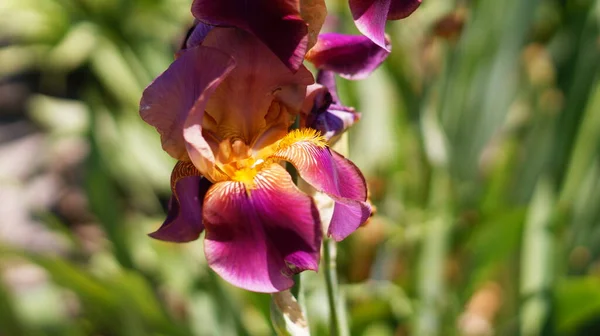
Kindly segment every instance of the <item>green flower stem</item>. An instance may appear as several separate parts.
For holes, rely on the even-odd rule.
[[[346,314],[344,305],[344,301],[340,294],[338,283],[336,263],[336,242],[331,239],[326,239],[323,245],[324,265],[324,273],[329,307],[330,309],[330,335],[335,336],[344,336],[349,335],[346,319]]]

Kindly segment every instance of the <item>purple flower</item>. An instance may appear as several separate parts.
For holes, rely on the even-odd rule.
[[[294,73],[267,44],[253,34],[234,28],[212,28],[205,32],[202,27],[191,34],[187,48],[179,52],[178,57],[165,72],[156,78],[145,90],[140,105],[140,113],[143,119],[158,130],[164,150],[179,161],[173,171],[171,183],[173,192],[167,220],[151,237],[168,241],[183,242],[197,239],[202,231],[206,231],[204,247],[209,266],[228,282],[245,289],[262,292],[274,292],[286,289],[293,285],[292,275],[305,270],[317,270],[322,236],[319,214],[312,199],[297,188],[281,164],[286,161],[294,165],[301,177],[316,189],[329,195],[335,202],[334,213],[327,234],[337,240],[344,239],[368,219],[371,209],[368,204],[365,180],[356,166],[327,146],[325,138],[316,130],[309,128],[287,132],[304,104],[308,85],[313,83],[312,74],[301,64]]]
[[[318,130],[330,144],[335,143],[341,134],[360,119],[360,114],[352,108],[342,105],[338,98],[335,80],[335,74],[331,71],[324,70],[318,72],[317,79],[317,83],[312,85],[308,88],[307,98],[303,107],[304,126]]]
[[[408,16],[418,8],[422,0],[349,0],[349,4],[351,12],[358,30],[382,48],[386,48],[385,31],[385,26],[386,20],[396,20],[404,18]]]

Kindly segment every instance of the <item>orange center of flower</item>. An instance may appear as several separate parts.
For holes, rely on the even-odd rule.
[[[319,147],[326,147],[326,140],[314,129],[305,128],[300,130],[294,130],[290,132],[284,137],[270,145],[260,149],[254,149],[249,146],[240,139],[230,139],[222,141],[219,145],[219,150],[216,156],[218,160],[217,169],[221,171],[227,177],[224,179],[243,183],[248,191],[254,188],[255,184],[254,180],[257,174],[268,164],[281,162],[281,160],[275,157],[277,152],[288,148],[302,142],[308,142]]]

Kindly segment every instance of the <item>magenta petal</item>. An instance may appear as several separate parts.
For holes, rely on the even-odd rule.
[[[295,166],[302,178],[318,190],[327,194],[336,202],[332,220],[329,226],[328,234],[338,241],[343,239],[357,228],[369,218],[372,209],[367,202],[367,190],[365,180],[358,168],[350,161],[326,147],[319,145],[309,139],[278,149],[272,156],[289,161]]]
[[[202,221],[202,203],[205,195],[211,185],[207,179],[200,176],[187,176],[178,180],[175,185],[175,191],[170,200],[167,218],[158,230],[148,235],[154,238],[160,240],[172,242],[189,242],[197,239],[204,228]]]
[[[192,13],[198,19],[211,25],[236,27],[247,31],[253,34],[263,41],[291,70],[296,71],[300,66],[307,50],[308,36],[308,25],[301,19],[299,11],[299,5],[297,0],[283,0],[279,1],[259,0],[250,1],[244,0],[195,0],[192,5]]]
[[[217,183],[207,193],[204,205],[204,223],[206,227],[205,252],[210,267],[228,282],[245,289],[260,292],[275,292],[290,288],[293,284],[292,275],[305,270],[318,270],[319,252],[322,234],[318,212],[311,198],[300,191],[293,183],[288,173],[279,165],[273,164],[260,171],[254,179],[254,188],[247,190],[243,183],[230,181]]]
[[[392,0],[349,0],[350,9],[356,25],[358,29],[361,33],[369,38],[376,44],[382,48],[386,48],[385,33],[385,25]]]
[[[143,120],[155,127],[160,134],[163,149],[173,157],[179,160],[187,160],[186,144],[183,135],[184,124],[191,109],[204,110],[202,105],[206,104],[206,97],[214,90],[217,85],[234,67],[234,61],[230,56],[216,49],[198,46],[194,48],[183,50],[175,61],[145,89],[140,104],[140,114]]]
[[[368,37],[361,35],[349,35],[334,33],[320,34],[316,45],[311,49],[307,55],[307,59],[313,63],[317,68],[336,72],[342,77],[349,79],[364,79],[372,72],[386,59],[390,52],[391,46],[388,39],[383,36],[383,47],[375,43]]]

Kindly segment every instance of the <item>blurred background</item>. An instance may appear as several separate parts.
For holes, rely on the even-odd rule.
[[[600,0],[542,0],[468,1],[426,0],[410,18],[387,24],[394,51],[384,65],[368,79],[357,83],[338,79],[343,102],[362,112],[362,121],[350,131],[350,157],[364,171],[378,215],[338,246],[339,275],[348,310],[351,335],[600,335]],[[179,245],[160,242],[145,236],[163,221],[172,161],[161,149],[157,133],[138,118],[138,103],[143,89],[154,77],[166,69],[192,20],[189,0],[0,0],[0,335],[271,335],[269,296],[239,290],[224,282],[207,268],[200,241]],[[303,281],[310,324],[314,335],[328,335],[328,313],[322,274],[307,274]],[[332,0],[327,3],[342,32],[356,33],[345,0]]]

